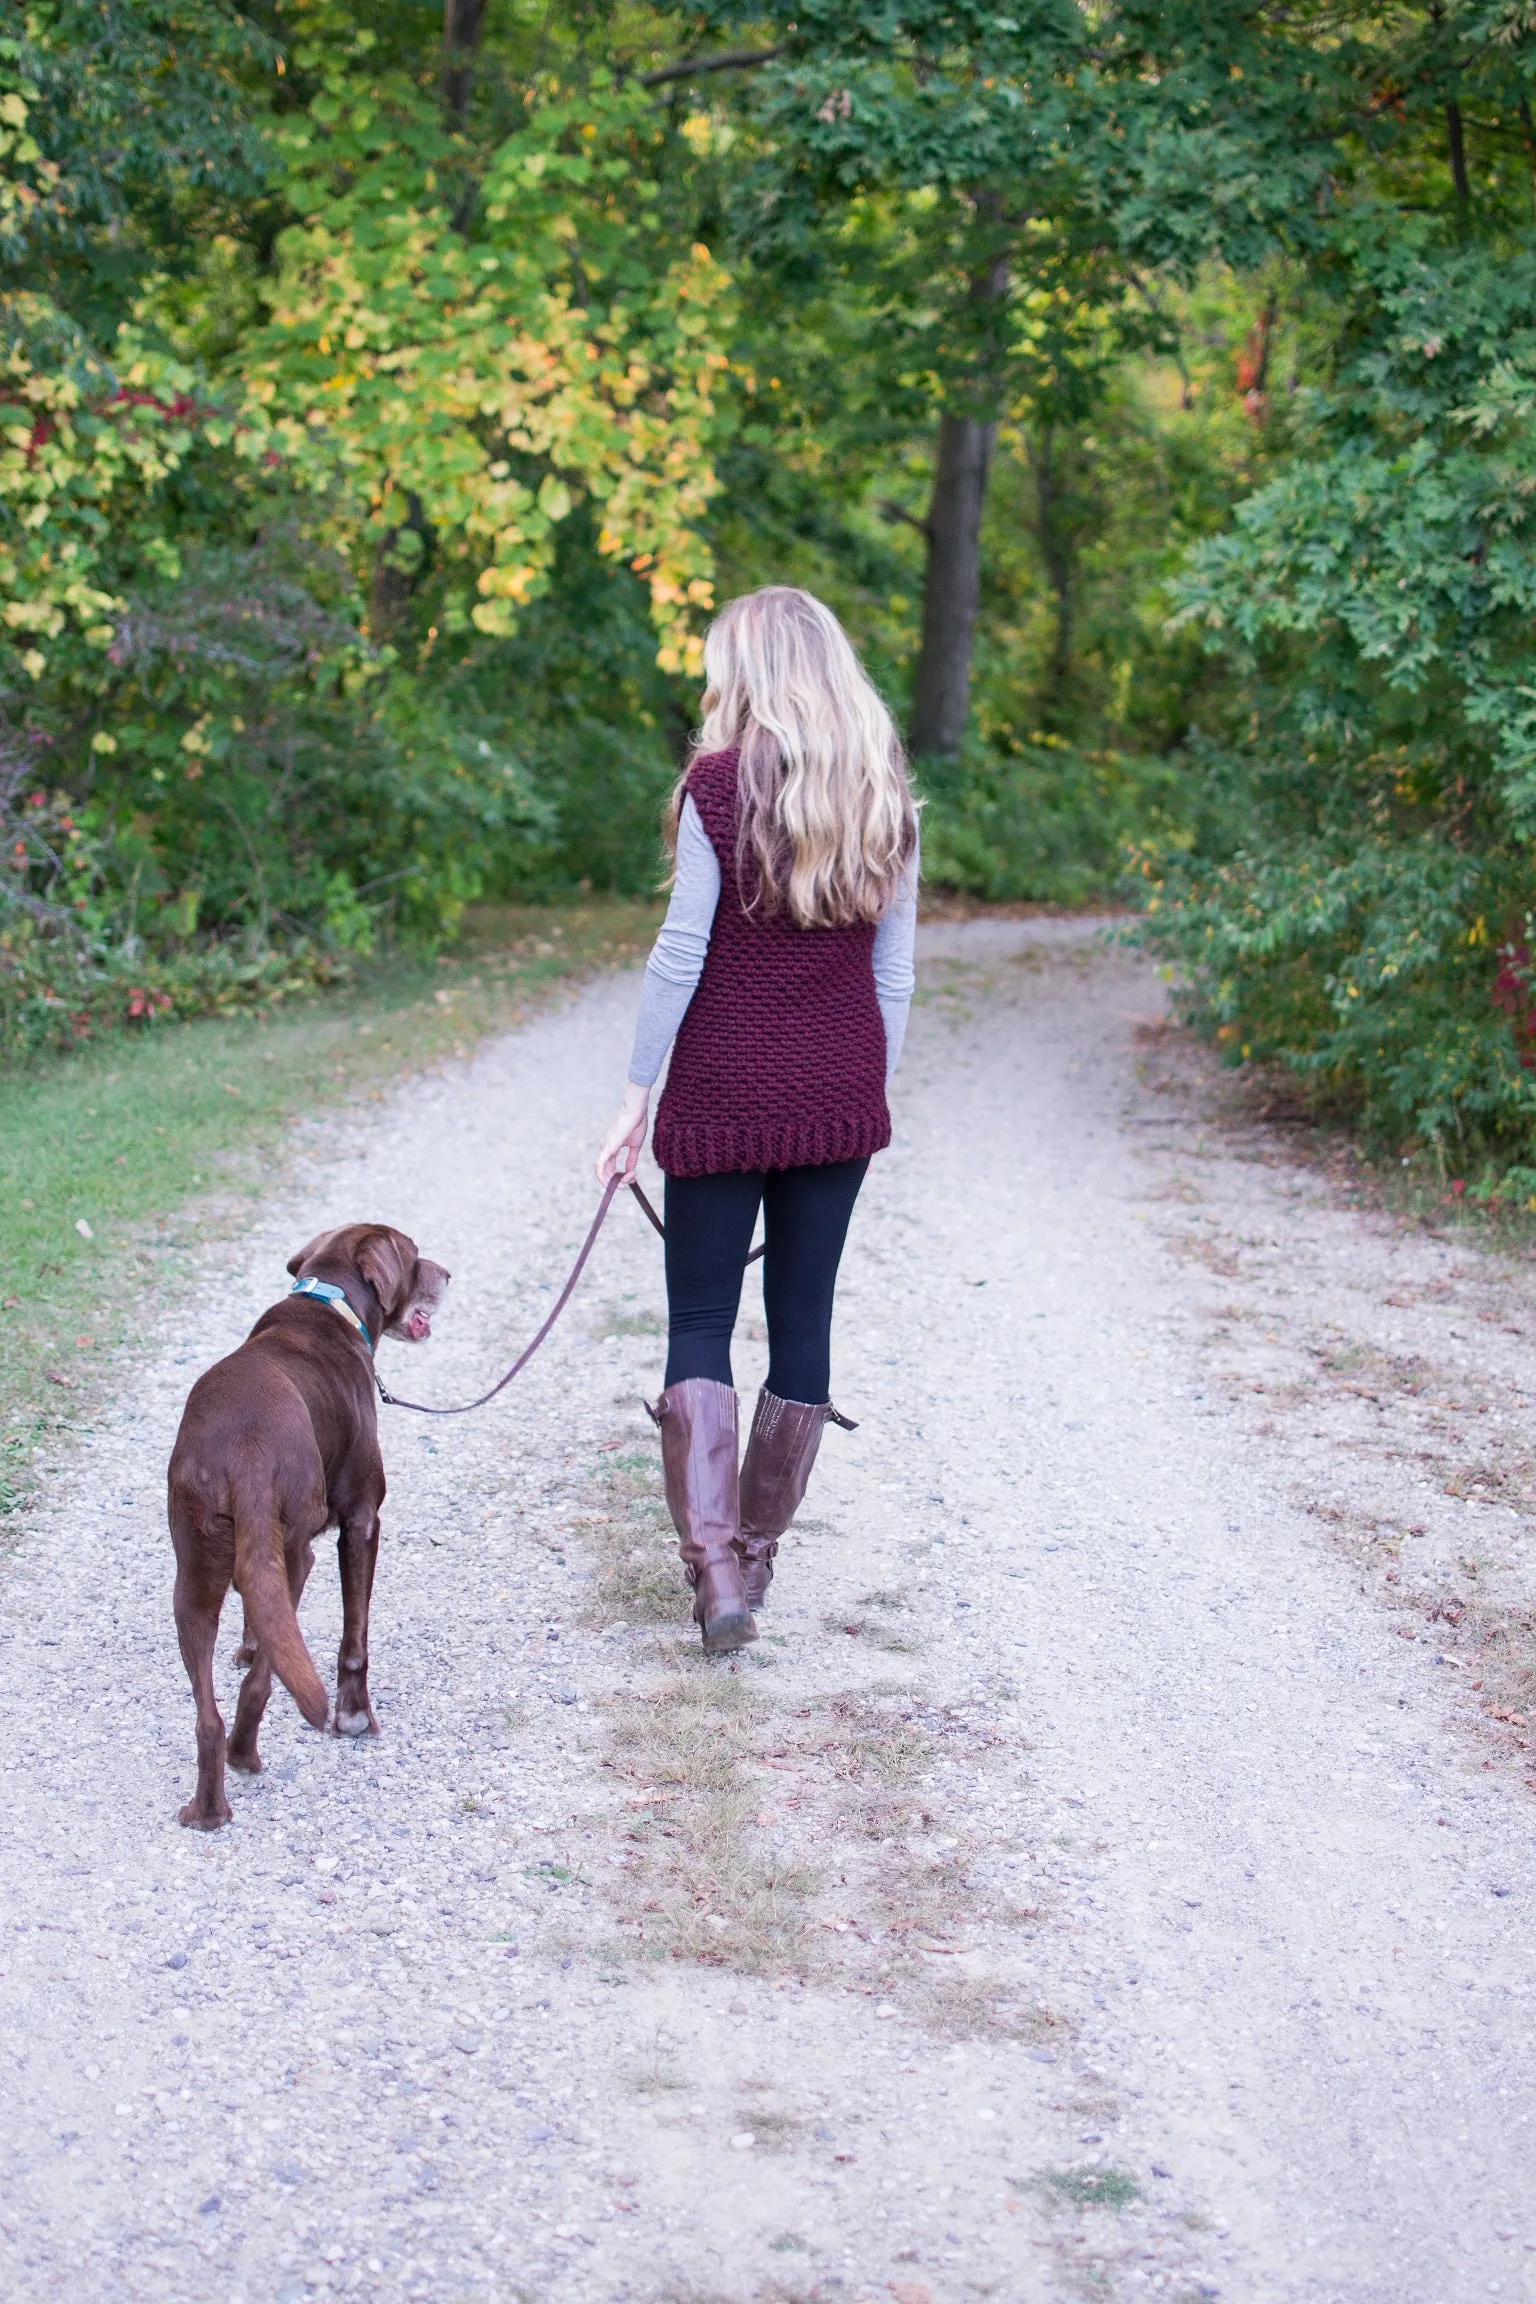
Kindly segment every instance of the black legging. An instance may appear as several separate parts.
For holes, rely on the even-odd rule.
[[[770,1349],[767,1388],[782,1399],[812,1403],[826,1402],[830,1389],[830,1328],[837,1271],[852,1211],[869,1162],[858,1159],[828,1165],[666,1180],[665,1206],[669,1344],[665,1378],[667,1386],[695,1377],[733,1384],[730,1345],[739,1305],[743,1275],[759,1205],[763,1206],[767,1247],[763,1263],[763,1290]]]

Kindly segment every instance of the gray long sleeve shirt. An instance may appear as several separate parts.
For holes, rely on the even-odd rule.
[[[703,970],[722,887],[720,864],[691,797],[684,800],[679,822],[675,876],[668,911],[647,965],[629,1069],[631,1083],[651,1087],[690,1003]],[[877,925],[873,954],[875,988],[885,1028],[888,1083],[899,1061],[915,984],[914,955],[919,861],[915,853],[903,878],[897,901]]]

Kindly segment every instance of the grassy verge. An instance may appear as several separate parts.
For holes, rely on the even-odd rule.
[[[294,1121],[344,1121],[345,1109],[403,1075],[468,1051],[482,1035],[518,1023],[550,988],[601,965],[638,956],[657,918],[654,906],[597,900],[562,910],[487,908],[473,915],[455,952],[434,962],[399,958],[377,965],[350,992],[308,999],[278,1014],[158,1027],[0,1079],[0,1513],[15,1506],[27,1489],[27,1464],[40,1437],[78,1413],[102,1384],[110,1355],[136,1339],[143,1309],[192,1248],[232,1226],[270,1177]]]

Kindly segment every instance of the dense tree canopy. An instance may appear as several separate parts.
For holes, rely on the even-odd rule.
[[[927,794],[929,869],[984,894],[1068,897],[1132,883],[1223,1045],[1307,1068],[1391,1131],[1531,1159],[1536,688],[1530,664],[1536,22],[1521,0],[1455,0],[1367,9],[1324,0],[1023,0],[1006,10],[938,0],[642,7],[625,0],[252,0],[31,0],[0,42],[0,576],[0,793],[7,816],[0,1002],[12,1044],[89,1029],[114,1006],[245,996],[393,934],[440,935],[477,893],[650,882],[656,807],[687,729],[701,628],[720,591],[783,577],[827,594],[906,718]]]

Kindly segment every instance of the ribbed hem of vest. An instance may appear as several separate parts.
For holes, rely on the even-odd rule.
[[[664,1174],[681,1178],[826,1165],[871,1156],[891,1143],[891,1122],[888,1114],[859,1120],[814,1121],[764,1128],[745,1126],[673,1126],[659,1115],[653,1137],[653,1153]]]

